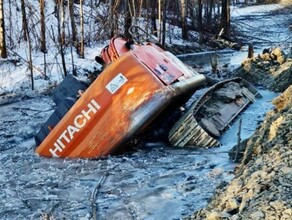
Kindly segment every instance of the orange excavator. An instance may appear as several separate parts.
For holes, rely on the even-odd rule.
[[[97,158],[108,155],[114,152],[136,134],[146,129],[167,107],[183,103],[206,81],[206,77],[187,67],[171,53],[152,41],[135,42],[122,37],[111,38],[109,45],[102,50],[100,57],[96,57],[96,61],[104,65],[104,69],[88,88],[71,76],[65,78],[59,87],[60,95],[55,96],[57,106],[55,111],[47,121],[42,125],[40,130],[35,137],[37,147],[35,153],[45,157]],[[220,82],[215,84],[202,96],[194,102],[186,112],[173,126],[169,131],[168,138],[170,144],[179,147],[212,147],[220,144],[217,139],[239,113],[250,103],[260,96],[256,89],[246,81],[240,78],[236,78]],[[78,99],[74,96],[79,92]]]
[[[104,69],[91,85],[86,89],[78,99],[66,98],[63,100],[51,117],[42,127],[35,138],[37,144],[36,153],[41,156],[50,157],[63,157],[96,158],[107,155],[113,152],[130,138],[135,133],[140,131],[148,125],[168,106],[177,100],[183,95],[194,92],[196,88],[204,83],[205,76],[192,71],[172,54],[153,43],[138,44],[121,37],[111,39],[109,46],[103,49],[100,60],[106,64]]]

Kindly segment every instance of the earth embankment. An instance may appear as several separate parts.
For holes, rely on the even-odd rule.
[[[265,120],[263,122],[248,141],[243,157],[235,172],[235,177],[229,184],[219,187],[207,207],[193,214],[190,219],[260,219],[292,219],[292,132],[292,60],[278,48],[274,48],[266,51],[258,56],[244,61],[241,67],[236,70],[236,75],[242,76],[255,84],[265,86],[270,89],[275,91],[282,92],[277,98],[273,100],[274,109],[266,114]]]

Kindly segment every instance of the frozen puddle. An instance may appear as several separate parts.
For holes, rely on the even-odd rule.
[[[45,213],[51,213],[57,219],[64,217],[68,219],[88,219],[95,215],[100,219],[180,219],[183,215],[188,215],[204,206],[212,195],[216,187],[224,181],[229,181],[232,177],[233,164],[229,161],[228,156],[225,152],[237,142],[238,119],[222,138],[223,147],[198,151],[186,149],[176,149],[157,144],[157,146],[146,147],[134,152],[125,155],[115,156],[97,160],[85,160],[53,159],[41,158],[34,154],[34,144],[33,135],[37,130],[40,124],[45,121],[51,112],[52,102],[48,97],[22,101],[1,107],[0,116],[0,148],[1,152],[0,159],[0,213],[1,219],[36,219]],[[242,138],[250,136],[267,111],[272,107],[271,101],[275,94],[265,90],[261,90],[263,97],[248,108],[242,115]]]

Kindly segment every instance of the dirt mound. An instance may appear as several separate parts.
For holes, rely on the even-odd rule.
[[[218,189],[214,197],[206,208],[194,214],[190,219],[282,219],[292,219],[292,206],[291,202],[292,198],[292,148],[291,150],[292,142],[292,84],[284,93],[274,100],[276,108],[267,114],[266,118],[260,129],[258,129],[248,143],[243,160],[236,172],[236,177],[225,187]]]
[[[284,5],[288,5],[291,6],[292,4],[291,0],[281,0],[280,3]]]
[[[274,91],[279,92],[283,92],[288,86],[292,84],[292,59],[287,55],[279,48],[275,48],[271,49],[265,49],[262,54],[259,54],[258,56],[244,60],[239,68],[235,70],[235,75],[242,77],[256,85],[262,85]]]

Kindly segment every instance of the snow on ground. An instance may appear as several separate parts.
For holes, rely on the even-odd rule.
[[[283,49],[287,48],[292,47],[292,41],[291,30],[289,30],[289,25],[292,20],[292,16],[291,9],[285,9],[283,5],[277,4],[269,4],[267,5],[259,5],[244,7],[243,8],[233,7],[231,13],[232,21],[232,25],[236,26],[239,30],[239,31],[246,36],[243,40],[246,45],[250,43],[257,47],[263,48],[263,44],[273,46],[279,46],[283,48]]]
[[[45,68],[44,67],[44,54],[39,51],[40,43],[38,39],[40,35],[39,18],[39,1],[35,0],[26,1],[26,8],[29,25],[36,27],[30,31],[30,36],[32,44],[32,63],[34,67],[33,70],[36,91],[43,92],[60,82],[64,78],[64,74],[61,63],[61,59],[58,42],[56,43],[58,34],[57,31],[57,20],[54,13],[54,2],[50,1],[46,2],[45,13],[46,11],[46,37],[47,43],[46,64],[46,78],[44,75]],[[0,64],[1,68],[0,75],[0,94],[13,92],[20,94],[31,88],[30,71],[28,67],[29,54],[28,43],[20,40],[16,43],[16,39],[22,39],[22,24],[20,8],[20,1],[12,1],[10,8],[8,2],[4,3],[6,23],[7,42],[9,58],[5,59],[0,59]],[[67,71],[72,74],[72,57],[74,64],[74,68],[77,69],[77,74],[81,76],[89,72],[94,72],[99,70],[101,66],[95,62],[94,57],[100,53],[101,49],[105,46],[107,42],[100,41],[100,43],[95,42],[95,43],[85,49],[85,59],[80,59],[74,48],[73,47],[72,54],[69,46],[65,51],[65,56]],[[85,33],[91,33],[97,30],[88,25],[86,25]],[[89,8],[85,6],[84,9],[86,15],[90,15],[89,11],[92,12]],[[75,12],[78,13],[79,8],[75,4]],[[99,10],[95,10],[96,13],[104,13]],[[65,30],[65,31],[68,36],[68,30]],[[66,17],[66,21],[68,21],[68,17]]]
[[[258,15],[262,15],[268,12],[269,13],[283,8],[286,6],[279,4],[269,4],[267,5],[257,5],[245,7],[232,6],[231,9],[231,17],[233,18],[241,16],[253,15],[254,14]]]

